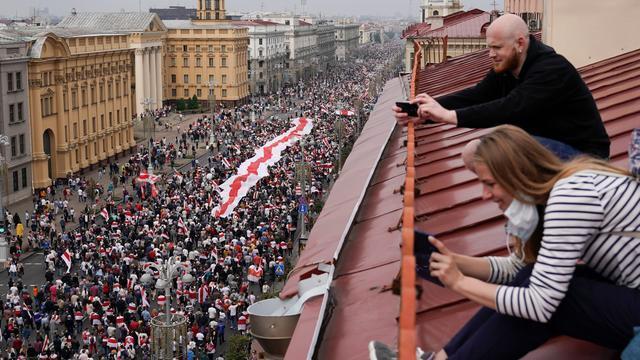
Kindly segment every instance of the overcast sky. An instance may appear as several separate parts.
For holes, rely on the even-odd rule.
[[[306,2],[305,12],[330,16],[339,15],[351,16],[360,15],[392,16],[397,17],[411,15],[418,16],[419,6],[422,0],[230,0],[226,0],[227,11],[232,13],[236,12],[260,10],[269,11],[295,11],[300,13],[302,9],[302,2]],[[48,8],[51,14],[60,16],[69,14],[71,9],[75,7],[78,12],[89,11],[138,11],[139,5],[145,11],[152,7],[157,8],[163,8],[173,5],[181,5],[195,8],[197,0],[0,0],[0,14],[11,17],[16,16],[21,17],[30,16],[34,8]],[[493,0],[462,0],[467,10],[475,7],[488,10],[493,8]],[[501,10],[503,0],[496,0],[497,6]]]

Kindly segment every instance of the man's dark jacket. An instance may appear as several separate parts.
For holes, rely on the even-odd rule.
[[[512,124],[520,127],[532,135],[553,139],[569,145],[580,151],[608,159],[610,142],[603,123],[591,93],[577,71],[571,63],[548,46],[530,36],[530,43],[525,62],[517,79],[509,72],[498,74],[491,70],[480,83],[473,87],[436,99],[442,106],[448,109],[456,110],[459,127],[476,128],[486,128],[504,124]]]

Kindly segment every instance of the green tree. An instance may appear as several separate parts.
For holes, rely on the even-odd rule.
[[[186,109],[186,103],[184,99],[179,99],[177,102],[176,107],[178,111],[182,111]]]
[[[251,341],[248,336],[239,335],[235,335],[229,338],[227,351],[225,359],[230,360],[245,360],[249,358],[250,354],[250,347]]]
[[[197,96],[196,95],[192,95],[194,96],[189,100],[189,109],[197,109],[200,107]]]

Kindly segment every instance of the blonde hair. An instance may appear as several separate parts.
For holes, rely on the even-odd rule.
[[[557,181],[584,170],[591,170],[607,172],[627,176],[632,176],[629,171],[616,167],[603,160],[585,156],[580,156],[568,162],[563,162],[522,129],[511,125],[502,125],[497,127],[490,133],[482,137],[474,156],[474,163],[483,163],[489,170],[497,183],[515,198],[524,203],[545,204],[550,193]]]
[[[629,171],[611,165],[605,161],[585,156],[580,156],[568,162],[564,163],[555,155],[522,129],[511,125],[503,125],[497,127],[490,133],[482,137],[474,156],[474,163],[482,163],[488,168],[497,184],[512,196],[522,202],[537,205],[540,219],[544,217],[544,207],[555,184],[560,180],[581,171],[590,170],[608,172],[628,176],[632,176]],[[534,263],[538,252],[543,230],[543,221],[539,221],[537,229],[524,246],[526,263]],[[522,253],[522,239],[516,242],[516,253]]]

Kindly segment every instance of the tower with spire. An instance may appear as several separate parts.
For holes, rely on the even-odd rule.
[[[446,16],[463,10],[464,6],[460,0],[422,0],[421,11],[421,18],[422,22],[425,22],[427,18],[431,17]]]

